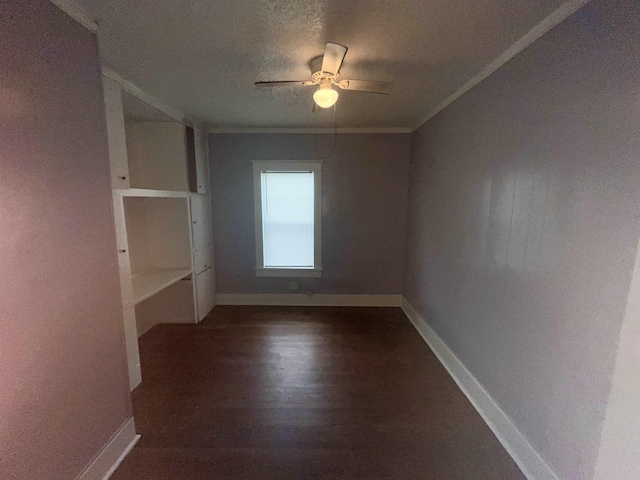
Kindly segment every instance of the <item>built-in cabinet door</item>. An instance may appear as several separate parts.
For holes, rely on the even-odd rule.
[[[197,249],[213,243],[212,216],[210,200],[208,196],[201,195],[191,196],[191,214],[193,241],[194,248]]]
[[[208,177],[209,173],[207,168],[208,164],[208,154],[207,135],[198,128],[194,128],[195,161],[197,188],[197,192],[201,194],[206,194],[207,192]]]
[[[196,247],[194,250],[194,263],[195,273],[198,274],[212,267],[212,257],[213,253],[211,244],[205,244],[207,245]]]
[[[121,292],[122,304],[125,307],[132,305],[133,301],[133,290],[131,274],[131,266],[128,245],[128,239],[125,218],[125,213],[124,209],[123,196],[116,192],[113,192],[113,206],[116,235],[117,254],[119,270]]]
[[[178,191],[188,192],[187,156],[185,126],[178,122],[164,122],[132,121],[127,123],[126,137],[129,168],[132,188]]]
[[[212,310],[215,305],[215,274],[213,268],[209,268],[196,276],[196,288],[198,316],[198,321],[200,321]]]
[[[111,180],[112,188],[117,189],[126,189],[130,188],[130,178],[128,164],[125,123],[123,111],[122,96],[120,84],[109,77],[103,76],[103,84],[106,120],[110,162],[111,166]]]
[[[138,386],[142,380],[137,330],[135,314],[135,310],[133,306],[124,309],[124,327],[129,376],[130,390],[132,390]]]
[[[194,266],[196,287],[196,301],[198,321],[202,320],[211,310],[215,305],[215,277],[213,257],[213,241],[212,218],[210,198],[204,195],[190,196],[190,203]]]

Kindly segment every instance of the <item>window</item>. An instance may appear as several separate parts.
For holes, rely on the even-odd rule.
[[[254,181],[254,196],[256,235],[256,276],[299,277],[321,277],[321,210],[320,201],[321,179],[321,162],[254,161],[253,165]]]

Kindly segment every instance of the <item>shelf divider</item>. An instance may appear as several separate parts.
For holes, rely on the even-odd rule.
[[[183,191],[161,190],[146,189],[136,188],[132,188],[128,189],[120,189],[116,190],[123,196],[128,197],[150,197],[173,198],[187,198],[197,194],[190,192]]]

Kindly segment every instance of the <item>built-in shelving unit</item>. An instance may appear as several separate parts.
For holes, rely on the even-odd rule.
[[[119,254],[120,276],[131,389],[142,381],[137,338],[159,323],[197,323],[215,306],[215,291],[212,253],[213,247],[210,197],[208,193],[208,168],[206,136],[203,131],[115,74],[106,70],[103,77],[111,168],[115,225]]]

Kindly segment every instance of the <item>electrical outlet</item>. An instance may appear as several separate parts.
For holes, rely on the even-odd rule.
[[[298,290],[298,282],[296,281],[291,281],[290,283],[289,281],[289,286],[290,290]]]

